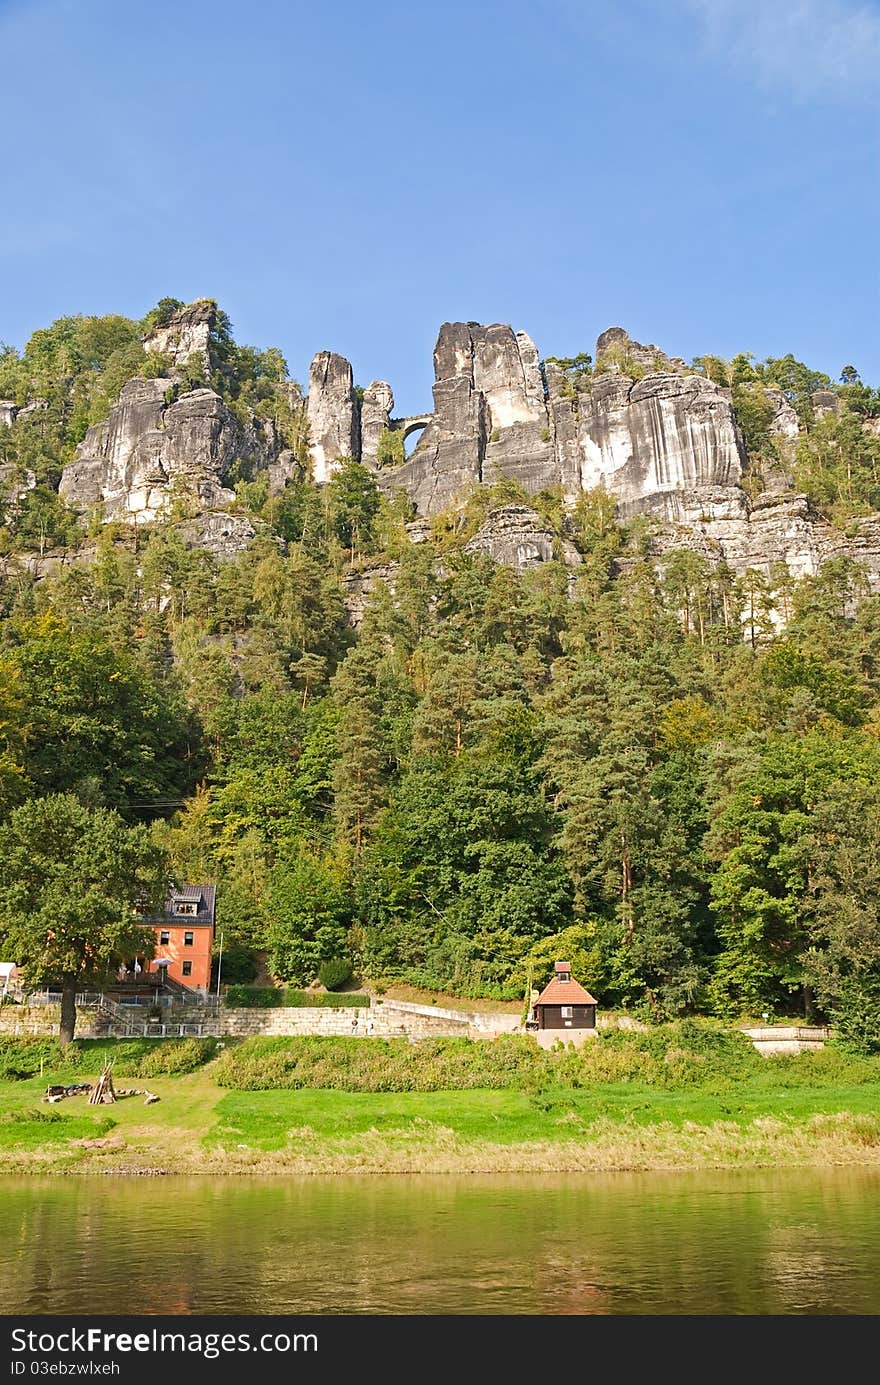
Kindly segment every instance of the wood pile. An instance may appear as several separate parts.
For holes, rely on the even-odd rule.
[[[42,1100],[52,1104],[59,1102],[68,1097],[88,1093],[88,1104],[112,1104],[125,1097],[144,1096],[144,1104],[152,1104],[160,1100],[159,1095],[146,1089],[122,1088],[116,1089],[113,1083],[110,1064],[106,1064],[94,1088],[88,1083],[73,1084],[68,1086],[58,1085],[49,1085]]]
[[[88,1104],[114,1104],[117,1099],[113,1084],[110,1064],[106,1064],[94,1088],[90,1093],[88,1099]]]

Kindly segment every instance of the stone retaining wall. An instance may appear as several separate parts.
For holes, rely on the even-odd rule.
[[[433,1037],[489,1038],[521,1030],[520,1016],[502,1012],[467,1012],[397,1001],[385,1001],[369,1007],[314,1007],[269,1009],[174,1007],[164,1022],[152,1022],[136,1014],[124,1025],[93,1004],[77,1006],[76,1036],[82,1038],[141,1036],[158,1038],[200,1036],[225,1037],[322,1035],[419,1039]],[[830,1034],[828,1028],[800,1026],[743,1027],[743,1031],[761,1054],[790,1053],[821,1049]],[[0,1037],[58,1037],[60,1006],[3,1005],[0,1009]],[[626,1017],[615,1018],[613,1023],[621,1027],[646,1028],[635,1021],[625,1024]],[[554,1042],[563,1036],[570,1039],[575,1031],[550,1031]],[[597,1020],[599,1028],[605,1027],[601,1013]],[[582,1031],[594,1036],[597,1031]]]
[[[742,1029],[758,1052],[766,1056],[776,1054],[797,1053],[822,1049],[830,1032],[827,1027],[815,1026],[755,1026]]]
[[[60,1021],[60,1005],[35,1006],[19,1005],[5,1005],[0,1008],[0,1037],[34,1037],[57,1038]],[[102,1037],[106,1032],[106,1027],[95,1006],[77,1006],[76,1035],[83,1038]]]

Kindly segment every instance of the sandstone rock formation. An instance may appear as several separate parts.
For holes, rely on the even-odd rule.
[[[845,535],[818,516],[805,495],[790,492],[782,494],[765,493],[750,501],[739,488],[681,495],[679,523],[660,526],[651,538],[654,551],[660,555],[676,547],[698,552],[712,563],[724,562],[740,577],[749,569],[758,571],[773,584],[777,565],[784,565],[793,577],[814,576],[828,559],[846,556],[862,564],[871,589],[880,592],[880,516],[873,515],[851,522]]]
[[[745,454],[728,392],[701,376],[665,373],[648,375],[635,383],[623,375],[602,375],[592,381],[589,389],[569,401],[551,397],[556,430],[569,444],[560,460],[560,480],[568,497],[601,485],[617,497],[622,515],[648,511],[668,513],[670,500],[681,491],[735,484],[740,480]],[[577,418],[565,419],[565,404]]]
[[[745,454],[729,392],[658,349],[633,341],[621,326],[607,329],[596,342],[596,370],[550,359],[542,363],[532,339],[508,326],[458,322],[441,326],[434,354],[433,413],[395,420],[391,385],[374,380],[359,399],[350,363],[334,352],[322,351],[312,361],[305,411],[312,476],[319,484],[329,481],[341,458],[352,456],[372,468],[382,489],[406,491],[418,514],[408,528],[411,543],[428,539],[428,518],[464,498],[471,488],[508,478],[529,494],[556,487],[570,505],[585,491],[604,486],[624,517],[647,513],[656,520],[654,543],[658,559],[672,547],[688,547],[741,573],[755,567],[768,574],[781,562],[796,576],[815,573],[826,559],[846,553],[863,561],[871,581],[880,591],[880,516],[856,522],[844,537],[819,518],[790,485],[799,418],[781,390],[767,389],[780,460],[763,478],[767,492],[750,501],[741,484]],[[255,536],[251,521],[224,511],[234,497],[227,484],[234,461],[253,473],[267,468],[270,490],[276,494],[300,471],[304,454],[284,447],[271,422],[244,423],[212,389],[181,392],[180,370],[194,353],[209,364],[217,308],[206,300],[181,310],[145,340],[145,347],[169,355],[175,364],[161,380],[129,380],[105,423],[90,429],[62,478],[61,494],[82,511],[99,505],[107,519],[153,519],[170,514],[178,494],[197,512],[188,522],[187,540],[223,557],[241,549]],[[497,506],[467,547],[520,570],[559,557],[573,568],[579,560],[574,546],[555,537],[532,507],[519,502]],[[425,426],[412,456],[399,466],[380,464],[378,443],[387,428],[405,432]],[[356,616],[378,582],[394,585],[394,564],[348,578]],[[37,399],[23,409],[0,401],[0,424],[14,425],[46,405]],[[840,407],[834,391],[819,391],[811,399],[817,418]],[[291,405],[304,406],[296,386],[289,385]],[[865,428],[880,431],[880,421],[867,421]]]
[[[15,464],[0,464],[0,514],[4,504],[11,502],[15,505],[24,498],[30,490],[35,488],[37,481],[35,473],[29,469],[23,469]]]
[[[349,622],[354,629],[359,629],[363,621],[370,602],[380,588],[385,587],[393,593],[400,568],[399,562],[395,561],[390,563],[383,563],[358,571],[347,573],[344,579],[345,591],[344,602]]]
[[[383,486],[406,488],[420,513],[428,514],[440,511],[472,485],[508,477],[518,480],[531,492],[553,483],[557,469],[536,348],[525,333],[515,334],[509,326],[450,323],[442,325],[435,350],[434,414],[406,464],[381,475]]]
[[[557,558],[574,568],[583,561],[576,547],[567,540],[560,540],[534,510],[527,506],[511,504],[494,510],[465,548],[466,552],[484,554],[497,562],[521,572]]]
[[[423,514],[444,509],[471,486],[507,478],[518,481],[528,493],[559,485],[568,499],[602,484],[617,497],[623,514],[652,509],[666,513],[664,498],[684,489],[735,484],[740,479],[744,454],[729,393],[705,378],[669,368],[635,381],[615,371],[579,381],[576,389],[560,367],[549,362],[542,374],[536,348],[528,336],[501,324],[485,327],[460,323],[442,326],[435,353],[434,415],[410,459],[403,466],[383,472],[379,479],[385,488],[403,487]],[[600,337],[603,351],[624,341],[654,363],[662,353],[631,342],[621,328],[614,328]]]
[[[359,400],[354,390],[351,364],[343,357],[333,352],[321,351],[314,357],[310,369],[307,411],[313,479],[321,485],[328,480],[342,457],[360,457],[360,417]]]
[[[605,363],[614,362],[609,364],[609,370],[621,370],[616,358],[621,357],[636,364],[648,373],[666,372],[671,369],[687,371],[686,363],[680,358],[670,358],[656,345],[644,345],[633,340],[623,327],[616,326],[606,329],[597,339],[594,356],[595,365],[600,369]]]
[[[233,459],[253,460],[260,454],[260,443],[255,433],[245,428],[214,391],[202,388],[175,397],[176,381],[163,377],[147,380],[136,377],[126,384],[106,421],[88,430],[74,462],[64,469],[59,489],[62,496],[79,511],[101,505],[105,519],[138,519],[147,522],[167,513],[174,496],[208,511],[233,501],[234,493],[222,484]]]
[[[769,427],[770,434],[779,439],[783,445],[796,443],[799,432],[799,419],[796,411],[781,389],[774,387],[764,387],[764,395],[773,412]]]
[[[176,527],[187,546],[208,552],[220,560],[230,559],[247,547],[255,539],[257,529],[247,516],[230,514],[220,511],[211,511],[200,515]]]
[[[383,381],[373,381],[365,390],[361,401],[360,422],[360,461],[374,470],[378,465],[377,452],[380,439],[390,426],[394,400],[393,393],[390,385]]]
[[[143,339],[143,345],[146,352],[170,356],[173,367],[183,368],[192,356],[198,357],[205,370],[210,370],[213,364],[210,351],[211,335],[216,325],[217,315],[216,304],[211,300],[199,300],[176,311],[168,322],[156,328]]]
[[[819,420],[829,414],[836,414],[840,412],[840,399],[837,394],[830,390],[819,390],[812,393],[811,401],[815,418]]]

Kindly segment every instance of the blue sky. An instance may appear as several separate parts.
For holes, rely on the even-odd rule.
[[[687,359],[703,351],[795,355],[834,375],[851,361],[871,383],[880,382],[878,239],[880,204],[880,3],[830,0],[632,0],[623,4],[568,0],[444,0],[444,4],[200,0],[0,0],[0,60],[7,131],[0,208],[0,340],[22,345],[31,331],[62,314],[117,311],[139,317],[161,296],[215,296],[230,314],[238,341],[282,347],[294,375],[303,381],[313,352],[330,347],[351,358],[358,383],[389,379],[401,414],[430,406],[433,340],[443,320],[509,321],[531,333],[542,355],[590,351],[599,331],[614,323]]]

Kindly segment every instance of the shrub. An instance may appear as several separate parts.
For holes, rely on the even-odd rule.
[[[222,979],[231,984],[249,984],[253,982],[259,971],[258,962],[253,950],[240,944],[232,943],[223,950],[221,966]]]
[[[70,1066],[82,1071],[97,1072],[107,1061],[112,1062],[113,1077],[149,1077],[165,1075],[183,1075],[194,1071],[215,1057],[218,1041],[214,1038],[190,1038],[182,1039],[85,1040],[75,1042],[65,1052],[65,1058],[70,1055]]]
[[[23,1080],[40,1075],[41,1061],[45,1075],[96,1073],[108,1062],[112,1062],[114,1077],[172,1075],[192,1072],[213,1058],[217,1050],[217,1040],[213,1038],[192,1038],[188,1039],[117,1039],[77,1040],[62,1051],[55,1039],[0,1039],[0,1080]]]
[[[370,1003],[369,996],[358,993],[335,994],[274,987],[229,986],[226,991],[225,1000],[227,1005],[234,1008],[281,1008],[328,1007],[368,1007]]]
[[[0,1080],[24,1080],[40,1074],[42,1062],[43,1070],[56,1069],[63,1061],[60,1047],[56,1040],[48,1039],[28,1039],[0,1038]]]
[[[218,1084],[240,1090],[316,1088],[366,1092],[434,1091],[534,1086],[549,1069],[551,1060],[526,1036],[506,1035],[493,1041],[456,1038],[424,1039],[411,1044],[404,1039],[325,1038],[321,1037],[250,1039],[225,1054],[217,1068]]]
[[[284,991],[275,987],[259,987],[241,984],[227,986],[225,993],[225,1002],[228,1006],[236,1008],[272,1008],[284,1006]]]
[[[284,1006],[290,1008],[306,1008],[310,1007],[321,1008],[368,1008],[370,1004],[370,996],[358,993],[331,993],[296,990],[287,990],[284,994]]]
[[[868,975],[848,978],[843,985],[839,1002],[833,1013],[837,1034],[842,1044],[853,1052],[867,1055],[880,1052],[880,976]]]
[[[324,962],[318,970],[318,980],[325,986],[328,991],[336,991],[350,979],[352,974],[352,968],[350,962],[343,958],[333,958]]]

